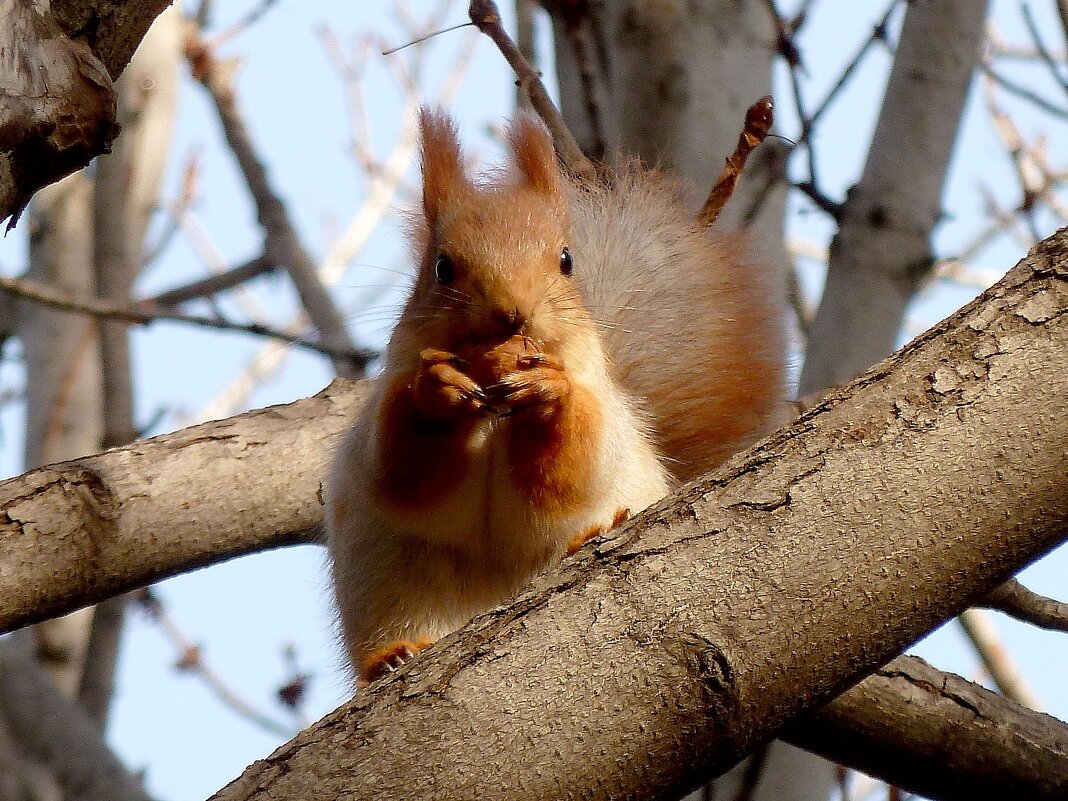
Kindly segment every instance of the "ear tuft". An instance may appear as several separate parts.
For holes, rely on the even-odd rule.
[[[538,119],[528,114],[520,114],[510,127],[508,133],[516,168],[530,187],[546,195],[563,196],[563,177],[558,165],[551,137],[548,131]]]
[[[447,204],[469,187],[469,182],[464,169],[463,153],[455,123],[449,114],[443,110],[424,107],[420,111],[421,151],[421,165],[423,181],[423,210],[428,223],[433,227]]]

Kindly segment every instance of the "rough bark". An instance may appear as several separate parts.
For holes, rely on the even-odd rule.
[[[0,222],[13,215],[12,225],[36,190],[77,170],[108,149],[117,133],[115,99],[112,82],[121,72],[153,20],[171,1],[161,0],[148,2],[56,0],[50,4],[39,0],[0,0],[0,100]]]
[[[672,797],[722,771],[805,708],[825,701],[1064,539],[1068,531],[1068,370],[1068,231],[1043,243],[990,292],[764,442],[636,518],[616,535],[543,577],[510,605],[486,614],[292,741],[212,798],[218,800],[382,795],[393,798]]]
[[[949,0],[937,3],[910,3],[868,158],[860,181],[852,188],[839,216],[839,231],[832,242],[825,291],[812,326],[799,391],[801,397],[848,380],[893,350],[907,304],[933,263],[930,235],[941,214],[941,195],[971,77],[979,58],[988,0]]]
[[[899,657],[832,702],[795,720],[782,732],[785,739],[833,760],[853,766],[901,788],[941,801],[971,801],[982,798],[1062,799],[1068,797],[1068,725],[1028,709],[982,687],[937,670],[915,657]]]
[[[252,551],[310,539],[319,524],[323,511],[317,495],[330,451],[367,393],[366,383],[351,386],[341,383],[298,403],[264,409],[140,442],[99,455],[49,467],[0,483],[0,631],[8,631],[190,569]]]

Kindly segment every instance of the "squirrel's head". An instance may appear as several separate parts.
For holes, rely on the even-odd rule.
[[[419,269],[412,296],[399,325],[425,346],[430,345],[451,351],[472,340],[505,340],[518,333],[553,348],[578,330],[585,332],[593,326],[580,296],[575,274],[582,266],[574,264],[569,247],[570,227],[566,181],[558,166],[550,137],[539,121],[523,114],[510,127],[511,167],[482,182],[472,179],[465,169],[463,153],[453,121],[445,113],[424,108],[421,114],[423,194],[421,219],[415,224]]]

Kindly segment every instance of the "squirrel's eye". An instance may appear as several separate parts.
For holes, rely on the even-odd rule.
[[[565,276],[571,276],[574,268],[573,259],[568,249],[565,246],[560,255],[560,267],[561,273]]]
[[[437,257],[434,268],[436,278],[440,284],[446,285],[452,282],[455,277],[455,268],[451,259],[446,254],[441,254]]]

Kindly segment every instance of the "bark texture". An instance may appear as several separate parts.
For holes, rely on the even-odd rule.
[[[1046,553],[1068,534],[1068,370],[1068,231],[1047,240],[984,296],[754,448],[637,517],[619,533],[544,576],[510,605],[482,616],[283,747],[212,798],[218,800],[379,796],[395,798],[672,798],[727,768],[802,710],[834,696],[1027,563]]]
[[[941,215],[941,196],[970,81],[979,57],[988,4],[987,0],[949,0],[945,2],[909,4],[884,100],[863,174],[851,191],[839,214],[839,231],[832,242],[825,290],[812,326],[798,396],[802,397],[848,380],[894,350],[906,306],[933,263],[930,236]]]
[[[79,1],[0,0],[0,102],[0,222],[13,214],[12,225],[36,190],[77,170],[108,149],[117,132],[115,95],[112,82],[122,71],[153,20],[171,1],[101,0]]]
[[[350,388],[330,387],[316,396],[288,406],[273,407],[129,445],[100,455],[39,469],[0,484],[0,631],[6,631],[83,606],[171,575],[249,552],[312,539],[323,514],[318,492],[332,448],[367,393],[366,383]]]
[[[857,768],[899,787],[940,801],[971,801],[981,798],[1065,799],[1068,795],[1068,725],[1029,709],[956,676],[948,675],[913,657],[899,657],[829,704],[792,722],[782,733],[785,739],[834,760]]]

